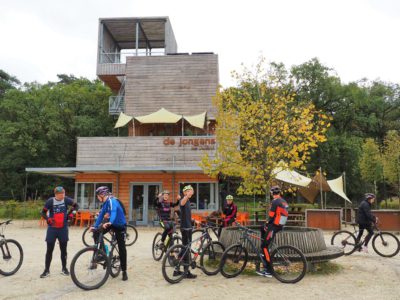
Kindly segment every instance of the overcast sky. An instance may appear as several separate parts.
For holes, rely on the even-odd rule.
[[[318,57],[322,63],[335,69],[344,82],[358,80],[364,77],[400,83],[400,0],[248,0],[244,1],[226,0],[89,0],[0,0],[0,68],[25,82],[37,81],[41,83],[54,80],[59,72],[94,79],[96,70],[97,32],[99,18],[124,17],[169,16],[180,52],[190,52],[213,51],[219,55],[220,81],[224,87],[234,84],[229,73],[233,70],[240,70],[241,62],[250,67],[261,54],[269,61],[283,62],[287,66],[303,63],[314,57]]]

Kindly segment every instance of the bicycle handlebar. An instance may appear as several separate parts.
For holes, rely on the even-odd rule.
[[[10,219],[4,222],[0,223],[0,227],[2,225],[7,225],[11,223],[12,219]]]

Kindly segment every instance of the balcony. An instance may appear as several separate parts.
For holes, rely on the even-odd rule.
[[[120,113],[125,111],[125,97],[123,96],[110,96],[109,99],[109,114],[112,115],[119,115]]]

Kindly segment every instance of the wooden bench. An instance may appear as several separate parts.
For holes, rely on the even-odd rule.
[[[296,227],[290,227],[288,226],[282,231],[277,234],[274,241],[276,245],[291,245],[296,247],[302,251],[308,262],[312,263],[323,262],[340,257],[345,254],[341,248],[333,246],[326,246],[322,230],[316,228]],[[219,241],[225,246],[225,249],[231,245],[239,242],[242,232],[238,227],[223,228]],[[257,256],[248,243],[245,246],[249,252],[249,256],[254,259]],[[261,247],[260,240],[255,238],[250,238],[258,249]],[[260,237],[259,226],[249,226],[247,227],[258,232],[256,236]]]

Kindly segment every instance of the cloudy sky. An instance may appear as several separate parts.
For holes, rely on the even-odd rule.
[[[169,16],[171,21],[180,52],[190,52],[213,51],[219,55],[220,81],[224,87],[234,84],[229,74],[233,70],[240,70],[241,62],[250,67],[261,54],[269,61],[283,62],[287,66],[302,63],[317,56],[322,63],[335,69],[344,82],[368,78],[400,83],[400,0],[252,0],[241,1],[233,0],[204,0],[200,1],[184,0],[0,0],[0,68],[26,82],[37,81],[41,83],[54,80],[59,72],[95,79],[98,18],[112,17]]]

